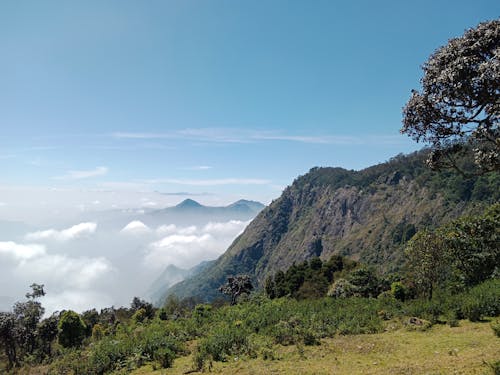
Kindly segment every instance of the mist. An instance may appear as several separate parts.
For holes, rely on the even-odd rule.
[[[220,211],[216,215],[178,210],[160,210],[170,196],[162,202],[153,201],[151,196],[143,196],[128,207],[117,208],[116,203],[110,202],[104,208],[101,200],[92,207],[81,210],[73,204],[57,204],[58,215],[49,210],[44,216],[41,209],[31,215],[23,215],[21,210],[12,216],[4,211],[0,218],[0,296],[0,310],[10,310],[14,302],[22,299],[32,283],[44,284],[46,295],[41,300],[47,314],[65,309],[70,309],[80,312],[93,308],[128,306],[134,296],[149,299],[147,292],[154,280],[170,265],[185,269],[191,268],[203,261],[216,259],[246,227],[257,212],[251,214],[228,210]]]

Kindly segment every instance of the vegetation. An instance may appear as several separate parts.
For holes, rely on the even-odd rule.
[[[500,171],[500,131],[499,127],[500,111],[498,100],[500,86],[498,78],[500,27],[500,20],[494,20],[479,24],[476,28],[470,29],[462,37],[451,39],[447,44],[436,51],[423,66],[422,92],[414,91],[404,110],[404,118],[402,132],[406,133],[416,140],[430,143],[433,149],[427,163],[434,168],[451,167],[463,172],[463,168],[455,159],[456,154],[472,153],[479,172]]]
[[[492,172],[486,175],[466,177],[451,170],[433,171],[426,167],[425,162],[430,150],[423,150],[409,155],[399,155],[384,163],[359,171],[348,171],[341,168],[314,168],[306,174],[297,178],[283,193],[281,197],[272,203],[260,213],[222,256],[198,274],[171,288],[165,295],[163,300],[170,294],[175,294],[182,298],[195,297],[207,302],[219,296],[217,288],[224,283],[230,275],[246,274],[251,276],[255,289],[264,288],[267,279],[292,266],[294,262],[298,265],[305,260],[317,257],[325,261],[337,254],[356,259],[384,273],[401,272],[406,258],[404,250],[408,242],[416,232],[426,229],[432,230],[463,215],[477,214],[486,207],[500,200],[500,172]],[[469,154],[459,157],[461,163],[472,172],[473,159]]]

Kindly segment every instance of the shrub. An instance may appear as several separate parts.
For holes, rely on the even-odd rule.
[[[500,320],[497,319],[497,320],[491,322],[491,327],[493,331],[497,337],[500,337]]]
[[[66,348],[71,347],[75,347],[80,346],[82,342],[86,335],[86,328],[85,324],[79,315],[73,311],[69,310],[62,313],[60,320],[58,324],[59,334],[59,342],[62,346]]]
[[[391,285],[391,292],[394,297],[398,300],[402,301],[406,301],[405,300],[407,296],[407,291],[405,285],[398,281],[397,282],[393,282]]]
[[[198,345],[194,360],[196,369],[202,369],[207,360],[226,361],[229,356],[235,355],[250,354],[250,348],[248,338],[248,333],[239,325],[229,324],[224,322],[212,330],[209,335],[203,338]]]
[[[175,358],[175,353],[171,350],[168,348],[162,347],[164,348],[159,348],[154,352],[153,356],[154,360],[158,362],[162,368],[170,368],[172,365]]]

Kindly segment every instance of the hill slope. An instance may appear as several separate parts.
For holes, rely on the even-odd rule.
[[[382,271],[393,271],[401,265],[404,243],[419,229],[440,224],[483,206],[487,201],[498,201],[500,181],[498,174],[467,180],[452,172],[432,172],[425,167],[424,162],[427,152],[421,151],[407,156],[399,155],[388,162],[359,171],[350,171],[340,168],[313,168],[309,173],[296,179],[293,184],[285,189],[281,196],[259,214],[233,243],[226,252],[209,267],[195,276],[173,286],[165,295],[174,293],[180,297],[197,296],[208,301],[218,295],[217,289],[229,275],[244,273],[252,275],[257,286],[261,285],[267,276],[313,256],[319,256],[325,260],[335,254],[345,255],[377,267]]]

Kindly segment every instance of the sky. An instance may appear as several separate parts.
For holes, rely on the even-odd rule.
[[[87,239],[103,228],[91,212],[122,209],[152,209],[173,205],[188,197],[208,205],[225,205],[242,198],[269,203],[298,176],[315,166],[337,166],[349,169],[361,169],[422,147],[400,133],[402,110],[412,89],[418,89],[422,65],[433,51],[480,22],[500,17],[500,2],[492,0],[462,1],[264,1],[218,0],[126,1],[122,0],[70,2],[69,1],[0,1],[0,221],[18,221],[27,227],[16,232],[0,231],[0,256],[9,257],[13,271],[35,259],[46,259],[45,265],[65,264],[68,274],[89,264],[88,276],[115,268],[105,253],[86,257],[83,242],[80,253],[69,254],[63,232],[72,228],[83,229]],[[151,235],[158,228],[151,228],[148,244],[162,240]],[[52,231],[48,237],[31,235],[43,231]],[[240,225],[231,233],[231,237],[243,230]]]

